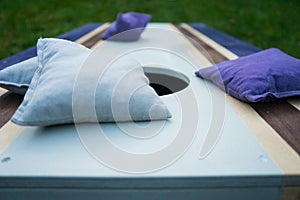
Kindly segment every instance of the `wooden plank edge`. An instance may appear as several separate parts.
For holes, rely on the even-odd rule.
[[[180,33],[180,38],[183,44],[189,52],[189,53],[192,57],[197,63],[197,66],[194,67],[198,67],[198,69],[205,67],[211,66],[212,64],[211,62],[206,56],[199,52],[199,50],[177,29],[175,25],[171,24],[169,24],[170,28],[172,31]],[[200,61],[201,59],[201,63]],[[194,64],[196,64],[195,62]],[[204,63],[206,64],[203,64]]]
[[[19,125],[12,123],[14,122],[8,121],[0,130],[0,156],[5,150],[15,139],[25,128],[26,127],[20,126]]]
[[[92,50],[94,50],[102,46],[102,44],[103,46],[106,41],[105,40],[101,40],[99,41],[90,48]]]
[[[238,57],[238,56],[224,47],[208,37],[196,30],[187,24],[185,23],[181,23],[180,26],[194,35],[204,42],[217,51],[225,57],[230,60],[237,59]]]
[[[287,101],[292,105],[298,110],[300,111],[300,97],[298,98],[289,98]]]
[[[9,91],[5,89],[0,87],[0,96],[6,93],[7,92]]]
[[[81,37],[74,42],[82,44],[91,38],[105,30],[110,24],[111,23],[105,23],[101,25],[97,28]]]

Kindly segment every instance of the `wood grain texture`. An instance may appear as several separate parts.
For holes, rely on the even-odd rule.
[[[0,96],[0,128],[8,122],[16,110],[23,100],[23,96],[10,92],[6,92]]]
[[[263,117],[266,122],[276,130],[278,134],[288,142],[300,156],[300,112],[293,106],[284,100],[280,100],[275,102],[261,103],[256,103],[251,104],[252,108],[262,117]]]
[[[202,41],[207,45],[212,48],[216,51],[218,52],[226,58],[230,60],[237,59],[238,57],[236,54],[231,51],[215,41],[206,35],[193,28],[189,25],[185,23],[182,23],[178,25],[184,29],[182,30],[185,30],[190,33],[197,38],[198,38]]]
[[[101,26],[93,32],[93,34],[88,35],[88,37],[85,41],[79,40],[79,42],[83,45],[88,48],[92,48],[96,43],[102,40],[101,36],[104,32],[108,26],[108,24],[105,24]]]
[[[185,29],[179,25],[176,25],[176,27],[180,32],[184,34],[189,41],[204,55],[209,55],[208,60],[212,63],[220,63],[220,62],[228,60],[228,59],[214,49],[206,43],[205,42],[201,40],[193,34],[189,32]]]
[[[8,121],[4,126],[0,128],[0,156],[5,150],[14,140],[25,128],[24,126],[20,126],[10,121]]]

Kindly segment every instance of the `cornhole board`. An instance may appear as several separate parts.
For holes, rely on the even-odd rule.
[[[89,24],[63,35],[63,38],[75,41],[92,49],[109,48],[139,49],[130,52],[130,56],[138,60],[144,65],[150,80],[159,82],[170,87],[180,80],[188,84],[185,88],[172,94],[161,96],[174,116],[162,126],[159,134],[141,139],[138,135],[133,136],[127,135],[114,124],[104,124],[100,126],[111,143],[126,152],[133,154],[151,155],[172,145],[177,141],[175,147],[182,148],[179,138],[187,144],[171,162],[151,168],[151,163],[141,163],[113,154],[110,148],[103,148],[101,152],[112,157],[120,165],[116,167],[114,163],[104,162],[90,149],[84,139],[86,135],[97,144],[97,135],[91,133],[96,125],[90,124],[81,126],[69,125],[46,127],[19,127],[8,120],[22,100],[22,96],[13,94],[2,89],[0,101],[1,120],[4,124],[0,130],[0,199],[63,199],[67,198],[78,199],[170,199],[289,199],[299,199],[300,173],[299,142],[299,112],[300,102],[299,98],[292,98],[272,103],[256,104],[243,103],[225,94],[212,84],[194,76],[195,67],[200,68],[229,59],[233,59],[259,51],[259,49],[230,36],[215,30],[203,24],[184,24],[174,25],[166,23],[150,23],[139,41],[134,43],[102,42],[100,35],[110,24]],[[1,61],[2,68],[35,55],[34,47],[21,53]],[[157,153],[157,163],[166,158]],[[216,142],[209,144],[209,138]],[[185,141],[188,136],[190,140]]]

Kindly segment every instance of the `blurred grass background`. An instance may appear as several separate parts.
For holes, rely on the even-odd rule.
[[[300,0],[272,0],[268,1],[258,0],[165,0],[85,0],[19,0],[0,0],[0,59],[16,53],[35,44],[38,37],[54,37],[65,32],[90,22],[100,22],[113,21],[116,17],[117,13],[131,11],[142,12],[152,14],[152,22],[202,22],[214,28],[218,29],[261,48],[278,47],[289,54],[300,58]]]

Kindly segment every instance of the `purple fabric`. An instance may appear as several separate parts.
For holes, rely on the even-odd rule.
[[[151,18],[151,15],[141,13],[131,12],[127,12],[129,13],[122,14],[118,14],[116,21],[113,22],[104,33],[102,36],[102,39],[107,40],[107,39],[111,40],[126,41],[134,41],[139,39],[141,35]]]
[[[300,60],[290,56],[275,48],[271,48],[248,56],[241,57],[235,60],[226,61],[207,68],[203,68],[196,72],[196,75],[200,77],[211,81],[231,95],[245,102],[266,102],[281,98],[292,96],[300,95]]]

